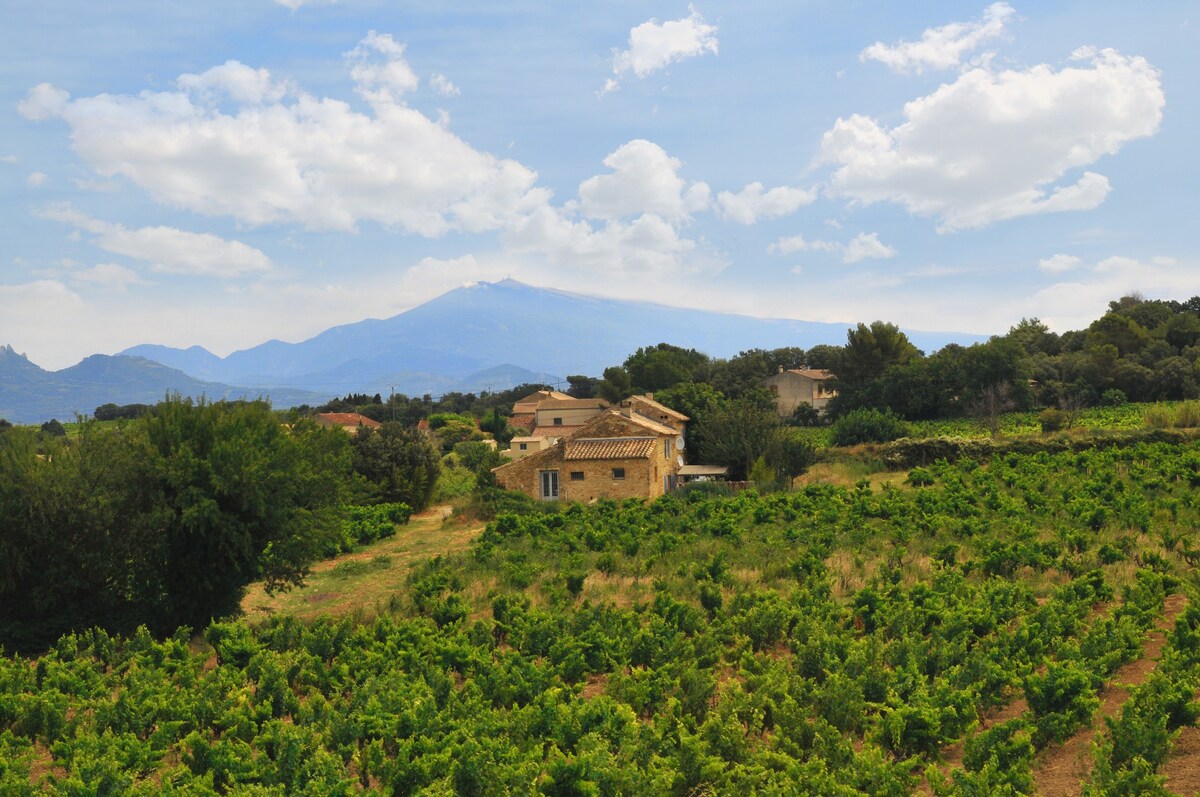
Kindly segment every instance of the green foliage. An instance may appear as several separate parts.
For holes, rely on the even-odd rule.
[[[436,486],[440,469],[439,457],[422,434],[398,423],[383,423],[378,431],[362,428],[352,441],[354,471],[366,481],[372,492],[373,499],[382,502],[403,503],[418,512],[426,508]]]
[[[872,408],[860,408],[849,412],[835,421],[831,428],[831,441],[834,446],[845,446],[873,442],[887,442],[905,436],[907,429],[904,423],[889,410],[880,410]]]
[[[30,438],[7,433],[0,442],[0,534],[6,554],[0,568],[0,638],[6,645],[36,648],[65,631],[97,625],[126,632],[144,623],[160,634],[183,624],[202,628],[210,619],[236,610],[245,584],[263,577],[272,589],[299,582],[305,566],[338,538],[351,458],[346,437],[305,423],[286,430],[264,403],[211,403],[174,399],[158,404],[153,413],[119,428],[83,423],[79,436],[42,457]]]
[[[779,422],[778,416],[773,409],[764,408],[743,398],[715,410],[696,424],[696,434],[699,444],[701,459],[706,462],[729,467],[729,477],[734,480],[741,480],[746,478],[755,460],[764,455],[774,441]]]

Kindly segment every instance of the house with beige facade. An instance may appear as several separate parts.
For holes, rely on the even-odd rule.
[[[766,385],[776,402],[778,413],[782,418],[790,417],[801,404],[806,403],[823,412],[830,399],[836,395],[835,383],[836,377],[831,371],[816,369],[791,369],[782,371],[766,380]]]
[[[548,400],[570,400],[574,399],[569,394],[553,390],[539,390],[515,402],[512,409],[511,416],[508,420],[510,426],[528,431],[535,426],[537,405],[541,402]]]
[[[674,490],[679,482],[679,471],[684,466],[683,437],[680,430],[646,416],[631,406],[604,409],[574,431],[545,448],[493,469],[498,486],[524,493],[536,499],[591,502],[599,499],[656,498]]]

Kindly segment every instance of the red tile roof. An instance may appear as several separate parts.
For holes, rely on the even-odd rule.
[[[317,418],[326,421],[332,425],[347,427],[356,427],[361,426],[376,429],[381,427],[381,423],[358,413],[318,413]]]
[[[624,437],[622,438],[592,438],[570,439],[565,442],[563,460],[612,460],[648,457],[655,448],[658,438],[648,437]]]

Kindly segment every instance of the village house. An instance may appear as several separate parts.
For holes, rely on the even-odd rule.
[[[514,403],[508,422],[510,426],[527,431],[533,430],[536,420],[536,410],[539,403],[546,400],[568,400],[573,399],[570,395],[559,391],[551,390],[539,390],[520,399]]]
[[[790,417],[801,404],[806,403],[821,412],[825,409],[830,399],[836,395],[836,390],[833,386],[836,378],[831,371],[816,369],[797,369],[785,370],[781,369],[779,373],[767,379],[766,384],[776,402],[778,414],[785,418]]]
[[[581,428],[589,421],[608,407],[609,403],[602,399],[578,399],[570,397],[564,399],[547,399],[538,403],[535,413],[535,421],[529,435],[540,437],[548,437],[556,440],[569,435]]]
[[[360,428],[378,429],[383,425],[379,422],[358,413],[318,413],[315,418],[317,424],[324,427],[335,427],[343,429],[352,435],[357,435]]]
[[[643,415],[631,405],[604,410],[550,446],[493,469],[498,485],[543,500],[567,500],[589,502],[601,499],[656,498],[675,489],[679,482],[679,472],[683,465],[683,437],[680,430]]]

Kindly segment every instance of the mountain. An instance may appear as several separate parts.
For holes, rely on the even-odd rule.
[[[277,408],[304,403],[320,404],[332,396],[293,389],[274,389],[246,388],[199,380],[181,371],[144,358],[127,356],[92,355],[74,366],[55,372],[43,370],[7,345],[0,348],[0,417],[18,424],[36,424],[50,419],[71,420],[78,414],[90,415],[96,407],[105,404],[158,403],[169,393],[178,393],[185,396],[224,399],[269,397]]]
[[[193,375],[228,383],[270,388],[283,386],[327,393],[375,393],[438,394],[474,385],[474,389],[502,389],[526,381],[552,381],[524,378],[528,374],[583,374],[599,376],[606,367],[621,363],[637,348],[662,342],[696,349],[715,357],[729,357],[744,349],[845,343],[848,325],[784,319],[769,319],[585,296],[505,280],[458,288],[387,320],[372,319],[335,327],[297,344],[273,340],[219,359],[198,347],[184,350],[158,346],[137,346],[121,354],[138,354],[184,370],[195,361]],[[952,342],[968,344],[984,340],[986,336],[905,330],[915,346],[929,352]]]

